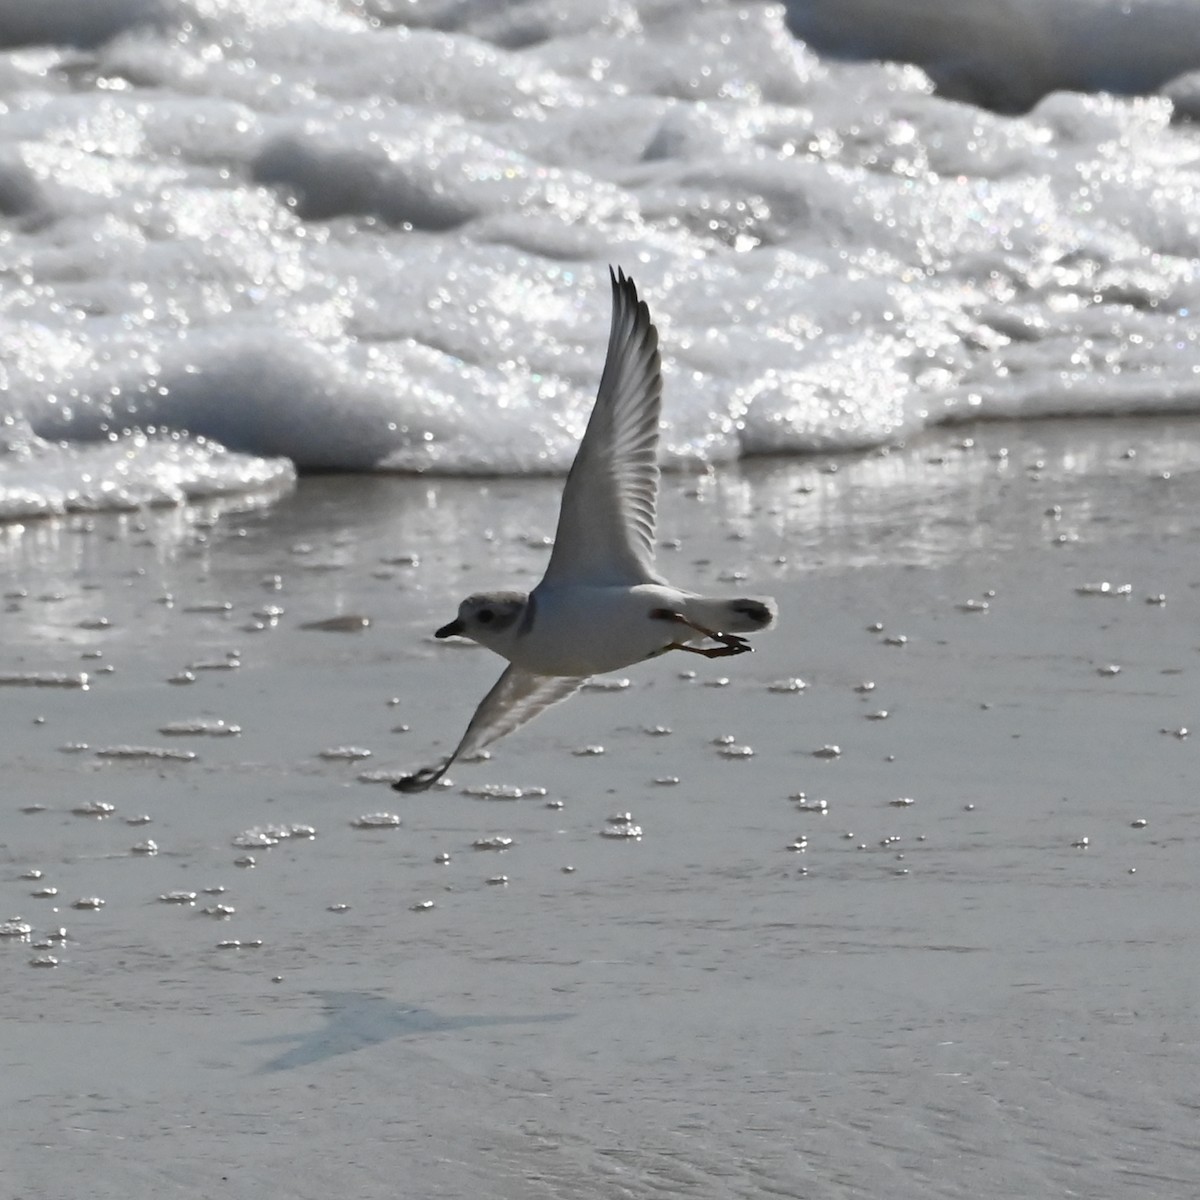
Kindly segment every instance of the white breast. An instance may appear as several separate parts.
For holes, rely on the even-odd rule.
[[[649,616],[657,608],[678,608],[682,595],[674,589],[649,584],[632,587],[538,587],[531,598],[535,606],[532,621],[525,633],[518,632],[506,648],[511,663],[538,674],[582,676],[620,669],[652,657],[677,637],[677,630],[669,623]]]

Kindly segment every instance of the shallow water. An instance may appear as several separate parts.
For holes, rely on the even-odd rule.
[[[891,452],[812,463],[774,462],[666,482],[663,565],[677,581],[708,587],[732,569],[781,600],[781,627],[733,664],[662,660],[627,672],[628,688],[585,693],[453,774],[455,786],[413,799],[358,776],[407,768],[452,742],[499,666],[483,652],[434,642],[429,634],[470,586],[536,578],[558,491],[556,481],[428,481],[381,477],[305,479],[269,512],[196,508],[29,523],[4,541],[5,672],[88,671],[89,689],[0,687],[0,762],[5,778],[0,909],[33,929],[0,942],[9,1018],[0,1030],[0,1075],[16,1190],[39,1195],[294,1194],[394,1191],[416,1196],[804,1195],[809,1196],[1188,1195],[1199,1181],[1194,1160],[1196,937],[1191,911],[1195,729],[1200,697],[1195,621],[1199,433],[1193,421],[982,425]],[[191,762],[98,756],[121,746],[194,751]],[[546,789],[529,800],[487,800],[463,792],[488,783]],[[161,732],[197,718],[242,728],[224,737]],[[356,633],[304,628],[334,616],[370,618]],[[357,828],[359,817],[394,812],[399,827]],[[628,813],[643,837],[601,837]],[[343,746],[372,751],[366,760],[322,756]],[[103,818],[72,811],[99,801],[115,807]],[[269,847],[244,844],[301,825]],[[722,738],[755,752],[727,759]]]

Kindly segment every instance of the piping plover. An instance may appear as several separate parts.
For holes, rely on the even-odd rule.
[[[717,658],[751,651],[744,635],[772,626],[778,609],[770,598],[710,598],[670,586],[655,569],[655,532],[659,471],[657,463],[661,382],[657,332],[632,280],[621,271],[611,272],[612,320],[606,360],[595,404],[563,492],[555,543],[544,576],[530,594],[507,591],[476,593],[461,602],[456,618],[436,631],[436,638],[466,637],[506,658],[510,664],[480,703],[456,749],[448,757],[392,784],[397,791],[414,792],[432,787],[459,757],[479,751],[579,689],[591,675],[618,669],[675,650]]]

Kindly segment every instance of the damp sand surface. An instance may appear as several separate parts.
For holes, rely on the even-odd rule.
[[[87,677],[85,686],[0,684],[0,967],[6,1004],[0,1039],[5,1193],[44,1197],[466,1196],[1157,1197],[1195,1194],[1199,946],[1194,913],[1200,692],[1200,425],[1188,421],[1007,425],[945,432],[885,455],[769,463],[664,482],[661,566],[675,581],[707,590],[775,594],[782,620],[749,657],[713,662],[677,655],[627,671],[555,710],[428,795],[400,797],[385,781],[451,748],[500,664],[481,650],[436,643],[429,634],[474,587],[534,583],[544,563],[560,482],[313,477],[267,510],[207,508],[14,525],[3,530],[3,676]]]

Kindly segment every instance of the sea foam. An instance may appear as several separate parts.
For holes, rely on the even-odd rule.
[[[1200,410],[1200,142],[1178,115],[1197,94],[1185,67],[1155,95],[1126,98],[1061,90],[1105,80],[1050,66],[1028,113],[1010,117],[946,97],[941,67],[838,61],[798,39],[798,12],[839,25],[841,54],[879,30],[920,26],[893,4],[847,8],[684,2],[491,6],[313,0],[283,9],[267,0],[163,5],[144,0],[61,0],[0,11],[0,250],[6,273],[0,352],[7,451],[0,455],[0,516],[184,501],[207,490],[270,494],[298,468],[526,474],[565,470],[587,417],[607,342],[609,262],[634,275],[660,326],[665,354],[664,458],[668,465],[873,446],[948,420]],[[1116,4],[1055,9],[1078,45],[1119,17]],[[1128,58],[1128,79],[1157,78],[1145,38],[1104,51]],[[991,68],[1025,62],[1017,35],[989,43]],[[939,63],[954,59],[954,28],[938,23]]]

